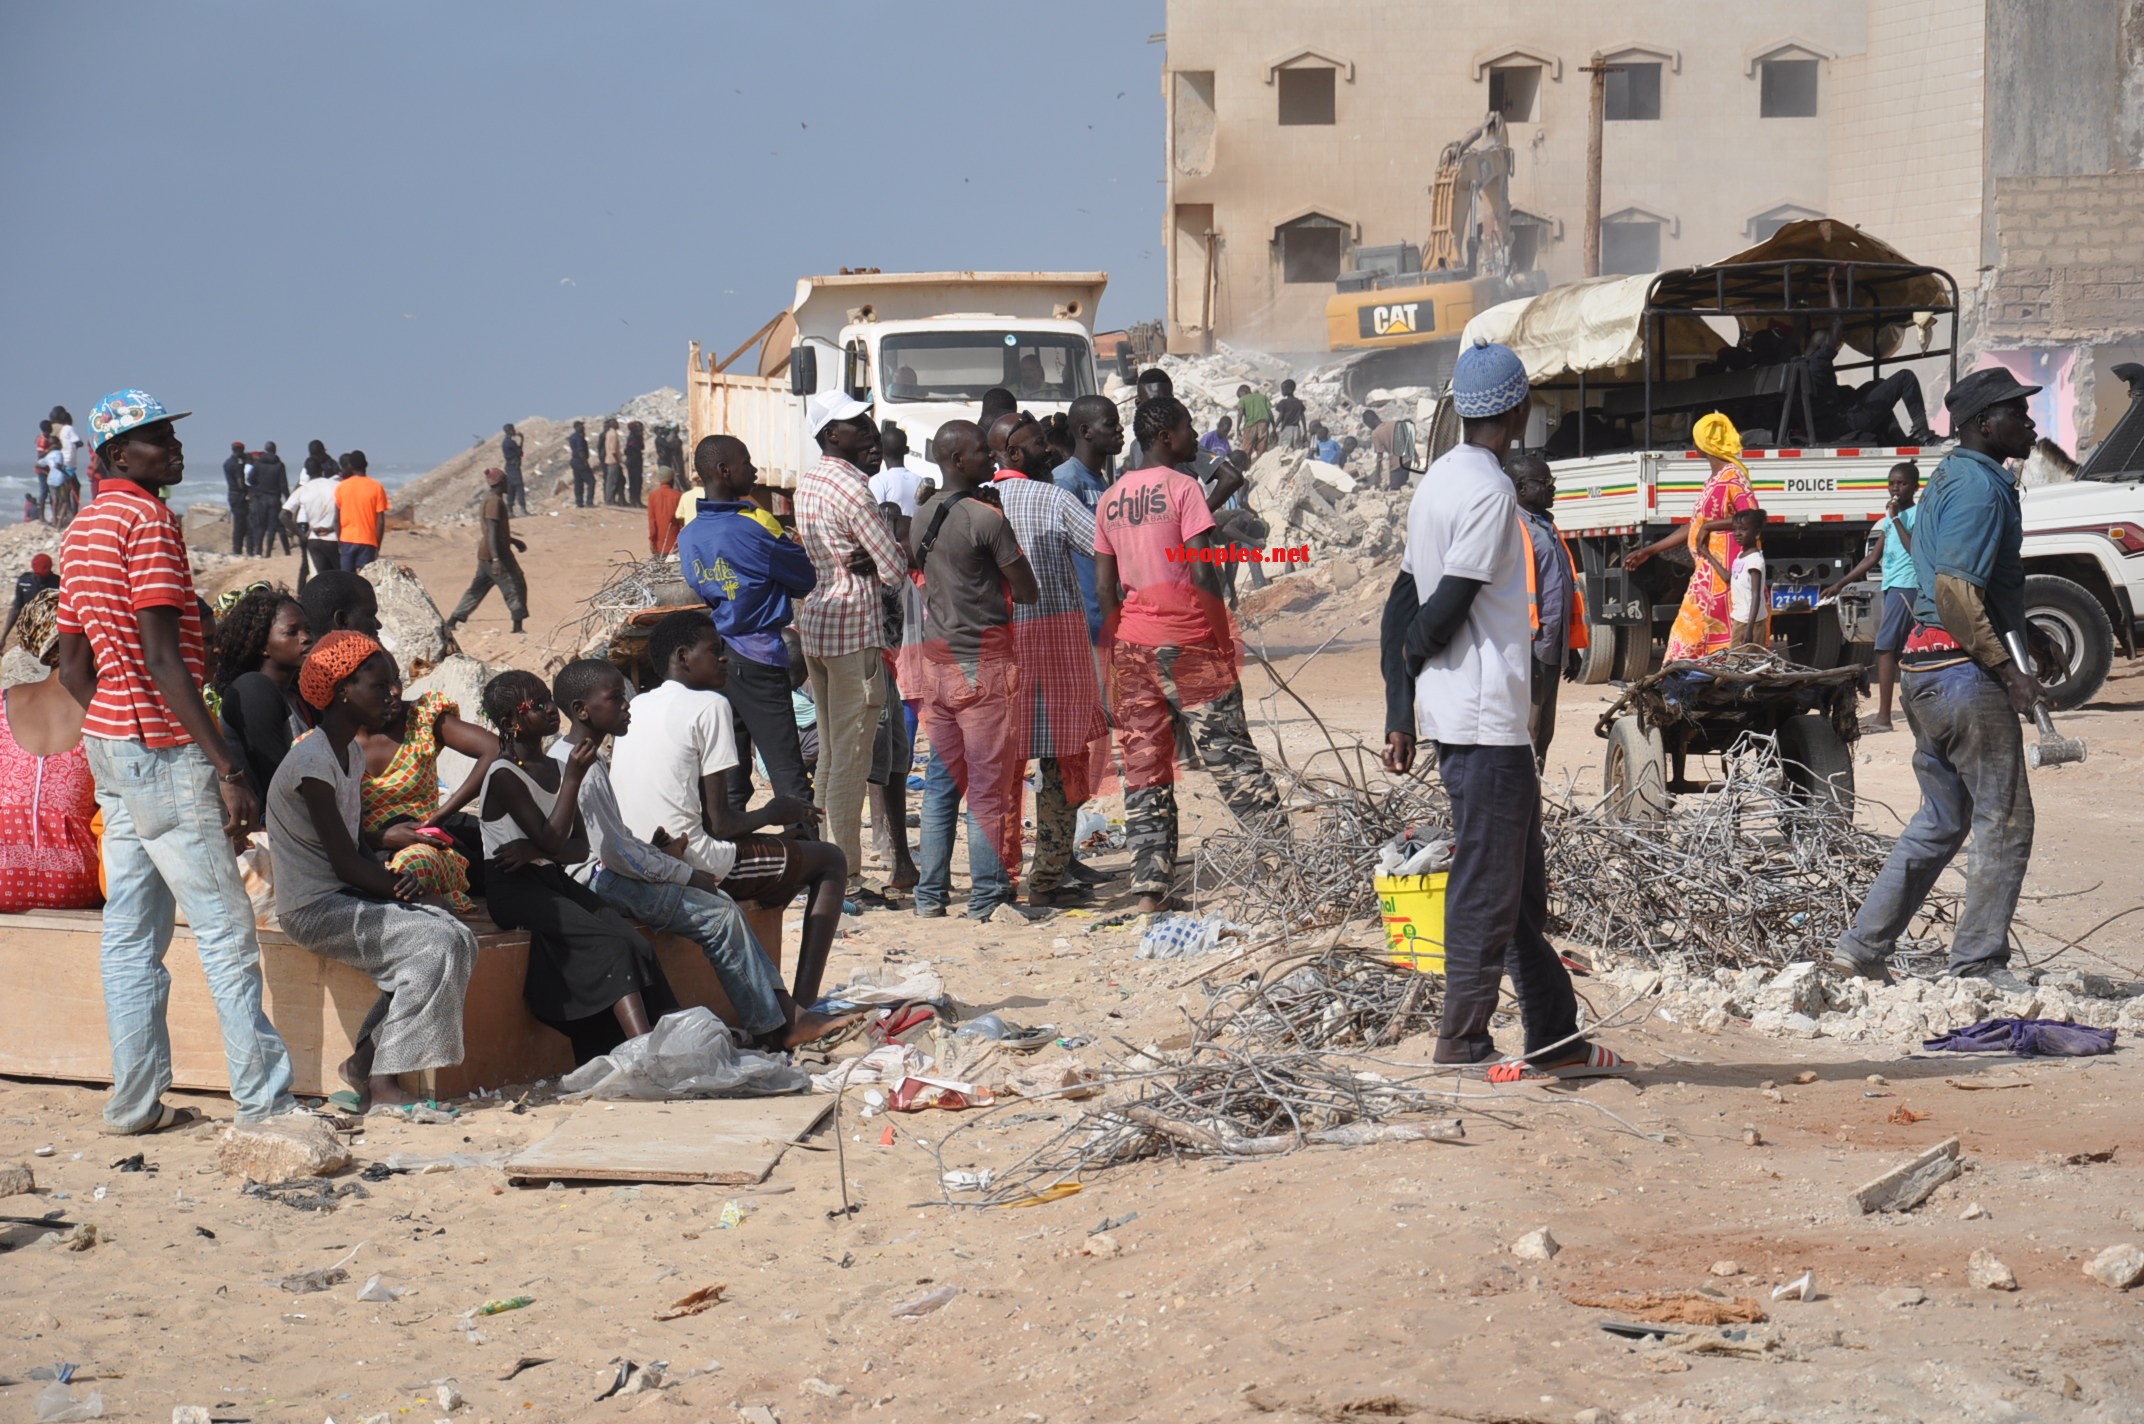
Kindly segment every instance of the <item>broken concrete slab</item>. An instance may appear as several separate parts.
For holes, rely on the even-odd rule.
[[[1983,1248],[1975,1250],[1970,1256],[1968,1266],[1968,1283],[1975,1288],[2006,1292],[2019,1290],[2018,1283],[2011,1269],[1991,1252]]]
[[[1560,1252],[1561,1246],[1546,1228],[1539,1228],[1518,1239],[1510,1248],[1513,1255],[1523,1260],[1548,1261]]]
[[[396,659],[405,680],[424,677],[448,655],[450,642],[444,619],[422,582],[404,564],[383,558],[367,566],[361,575],[375,587],[382,634],[380,642]],[[467,715],[476,709],[464,708]]]
[[[2127,1290],[2144,1282],[2144,1250],[2133,1244],[2121,1244],[2106,1248],[2084,1266],[2084,1274],[2114,1290]]]
[[[251,1124],[235,1124],[227,1129],[217,1149],[217,1165],[226,1175],[260,1183],[275,1183],[328,1174],[348,1165],[352,1158],[342,1139],[326,1121],[308,1114],[294,1113]]]
[[[1964,1171],[1959,1138],[1953,1137],[1940,1142],[1917,1157],[1894,1167],[1852,1193],[1849,1202],[1862,1214],[1909,1211],[1923,1203],[1940,1186],[1954,1179]]]

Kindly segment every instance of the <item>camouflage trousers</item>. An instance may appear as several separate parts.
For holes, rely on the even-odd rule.
[[[1073,757],[1042,757],[1037,760],[1038,780],[1035,803],[1034,851],[1028,881],[1031,893],[1052,891],[1062,887],[1074,855],[1078,809],[1092,795],[1088,771],[1089,751]]]
[[[1231,657],[1209,647],[1157,648],[1118,642],[1113,654],[1115,722],[1125,771],[1127,843],[1134,857],[1132,893],[1139,895],[1170,894],[1178,846],[1176,720],[1180,716],[1203,764],[1213,776],[1224,800],[1239,818],[1251,819],[1279,808],[1280,796],[1248,731],[1242,693]]]

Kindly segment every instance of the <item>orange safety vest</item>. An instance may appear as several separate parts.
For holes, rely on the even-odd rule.
[[[1567,649],[1579,651],[1587,650],[1590,644],[1582,584],[1575,560],[1567,544],[1560,540],[1573,575],[1571,603],[1567,618]],[[1521,515],[1520,528],[1527,552],[1526,571],[1532,631],[1538,633],[1541,627],[1538,580],[1534,555],[1534,545],[1528,521]]]

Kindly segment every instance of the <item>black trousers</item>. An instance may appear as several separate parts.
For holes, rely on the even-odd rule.
[[[272,496],[250,500],[248,530],[249,552],[257,556],[266,556],[274,552],[273,544],[280,537],[283,553],[291,552],[291,537],[282,527],[280,516],[280,502]]]
[[[1846,407],[1844,418],[1848,431],[1881,432],[1892,422],[1894,407],[1901,402],[1905,405],[1911,428],[1916,430],[1926,425],[1926,410],[1924,396],[1918,379],[1912,372],[1903,370],[1895,372],[1854,395]]]
[[[1545,760],[1554,736],[1562,668],[1534,659],[1532,665],[1531,704],[1529,723],[1537,769],[1545,767]]]
[[[1490,1028],[1503,976],[1509,972],[1519,1004],[1527,1054],[1576,1032],[1576,997],[1568,974],[1546,937],[1547,891],[1538,775],[1531,746],[1438,745],[1438,768],[1450,798],[1456,847],[1446,894],[1446,995],[1435,1058],[1439,1063],[1477,1063],[1494,1056]]]
[[[227,500],[232,530],[232,555],[245,555],[248,551],[248,540],[250,525],[250,494],[242,487],[227,490]]]
[[[629,451],[626,457],[627,497],[629,502],[636,506],[642,504],[643,478],[643,460],[640,454]]]
[[[736,715],[736,740],[740,766],[729,782],[729,798],[733,808],[742,812],[750,799],[754,748],[765,763],[774,795],[796,796],[809,801],[813,793],[804,765],[794,713],[787,667],[760,663],[732,653],[728,682],[723,690]]]
[[[576,507],[588,507],[596,504],[596,481],[592,467],[576,463],[572,468],[573,489]]]
[[[340,545],[336,539],[308,539],[306,546],[312,573],[316,574],[340,568]]]

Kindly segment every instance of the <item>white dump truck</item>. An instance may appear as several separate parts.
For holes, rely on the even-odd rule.
[[[688,453],[707,434],[732,434],[748,444],[764,484],[791,490],[818,452],[804,425],[807,397],[838,388],[873,403],[875,417],[901,425],[916,462],[929,462],[931,438],[946,420],[975,417],[984,392],[1002,386],[1037,417],[1065,410],[1074,398],[1099,391],[1092,347],[1094,314],[1107,282],[1106,273],[984,272],[886,273],[867,271],[799,278],[793,303],[718,363],[690,345],[686,388],[689,414]],[[750,374],[731,368],[756,347],[759,356]]]

